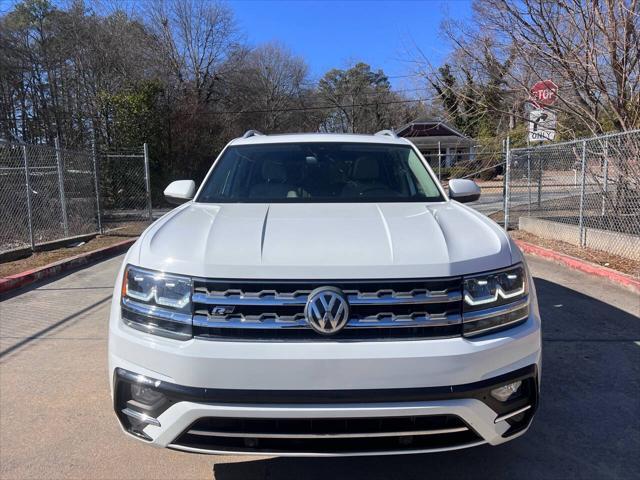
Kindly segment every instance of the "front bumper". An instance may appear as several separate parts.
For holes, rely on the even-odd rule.
[[[158,446],[199,453],[322,456],[410,453],[451,450],[475,446],[485,443],[498,444],[522,434],[528,428],[538,404],[538,373],[535,364],[489,380],[464,385],[405,389],[323,391],[278,391],[234,390],[188,387],[159,381],[119,368],[114,371],[114,407],[125,431]],[[143,417],[130,414],[130,385],[141,383],[164,395],[163,406],[149,413],[148,421],[137,422]],[[523,382],[520,396],[502,404],[489,395],[493,388],[519,380]]]
[[[196,340],[169,347],[166,340],[128,330],[123,326],[111,331],[110,360],[114,408],[125,431],[153,445],[201,453],[283,455],[295,456],[362,455],[432,452],[470,447],[486,443],[496,445],[517,437],[526,431],[537,408],[540,353],[539,329],[533,317],[514,329],[472,342],[462,338],[408,342],[324,344],[324,357],[319,359],[313,344],[304,344],[306,354],[299,350],[299,344],[212,342]],[[123,413],[130,398],[130,385],[141,382],[164,395],[162,408],[148,412],[152,422],[143,422],[131,430],[131,417]],[[518,380],[523,380],[522,395],[503,404],[492,398],[490,392],[493,388]],[[233,350],[239,357],[234,369]]]

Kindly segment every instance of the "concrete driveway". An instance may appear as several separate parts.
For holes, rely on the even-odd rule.
[[[640,478],[640,297],[602,281],[536,258],[529,259],[539,293],[544,326],[542,401],[530,433],[501,447],[484,447],[442,454],[344,459],[285,459],[281,458],[202,456],[152,448],[123,435],[111,410],[106,363],[108,300],[121,258],[115,258],[1,301],[0,306],[0,478],[129,478],[306,479],[409,479],[468,478],[567,479]]]
[[[474,202],[467,204],[485,215],[490,215],[504,210],[503,188],[495,186],[483,186],[480,199]],[[510,188],[510,208],[519,211],[526,210],[526,206],[531,204],[532,210],[539,209],[538,205],[537,186],[533,184],[530,189],[526,184],[512,184]],[[557,187],[545,185],[541,193],[541,200],[543,202],[543,208],[550,208],[548,202],[552,200],[565,201],[567,206],[575,204],[575,200],[580,194],[579,187],[573,186],[561,186]]]

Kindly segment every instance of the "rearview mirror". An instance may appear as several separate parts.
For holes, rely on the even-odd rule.
[[[196,190],[196,186],[194,180],[179,180],[171,183],[168,186],[164,191],[164,195],[167,201],[170,203],[178,205],[193,199]]]
[[[479,186],[474,181],[467,179],[453,179],[449,181],[449,197],[461,203],[473,202],[480,198],[481,190]]]

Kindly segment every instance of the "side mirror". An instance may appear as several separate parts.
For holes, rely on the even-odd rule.
[[[182,204],[194,198],[196,187],[194,180],[179,180],[171,183],[168,186],[164,191],[164,196],[168,202],[177,205]]]
[[[480,198],[481,190],[479,186],[474,181],[466,179],[453,179],[449,181],[449,194],[450,198],[461,203],[473,202]]]

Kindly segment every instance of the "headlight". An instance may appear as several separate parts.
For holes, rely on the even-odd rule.
[[[192,283],[191,278],[143,269],[128,265],[125,270],[122,287],[122,320],[129,326],[150,333],[183,340],[192,337],[192,313],[191,305]]]
[[[464,277],[463,282],[464,295],[463,314],[463,335],[470,336],[491,333],[497,330],[513,326],[526,320],[529,314],[529,301],[526,269],[522,263],[504,270]]]

